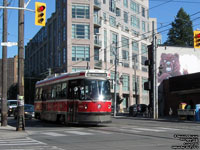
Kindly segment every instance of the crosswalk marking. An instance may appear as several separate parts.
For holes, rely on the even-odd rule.
[[[44,143],[33,139],[26,137],[28,138],[22,139],[16,139],[12,140],[14,139],[10,140],[0,140],[0,146],[3,146],[8,145],[10,146],[13,145],[11,146],[16,145],[39,145],[37,144],[43,145],[47,145]]]
[[[150,128],[131,128],[134,130],[147,131],[160,132],[165,132],[167,130],[162,130]]]
[[[179,130],[181,129],[170,128],[162,127],[158,127],[156,128],[167,130]]]
[[[119,129],[122,131],[126,131],[136,133],[142,132],[143,131],[134,130],[122,128],[123,129]]]
[[[53,136],[68,136],[66,134],[62,134],[54,132],[48,132],[44,133],[41,134],[43,134]]]
[[[87,130],[90,132],[94,132],[104,134],[111,134],[113,133],[105,131],[99,130]]]
[[[133,133],[150,132],[172,132],[178,130],[180,129],[178,129],[167,127],[161,127],[157,126],[145,128],[146,127],[134,126],[125,126],[121,127],[108,127],[97,129],[99,128],[86,128],[88,129],[82,128],[76,128],[64,129],[64,132],[63,129],[61,134],[61,130],[52,130],[46,131],[43,133],[42,133],[38,131],[31,132],[31,135],[36,134],[40,134],[42,136],[61,137],[74,135],[79,135],[83,136],[92,135],[102,134],[109,135],[117,132],[117,131]],[[0,141],[1,143],[1,139]]]
[[[53,146],[47,145],[47,144],[33,139],[28,137],[24,138],[12,139],[5,140],[7,139],[2,140],[1,138],[0,143],[0,149],[7,150],[48,150],[46,149],[51,150],[64,150],[64,149],[56,147],[57,146]]]
[[[93,133],[91,133],[79,131],[73,130],[75,131],[65,131],[63,132],[73,134],[80,135],[93,135]]]

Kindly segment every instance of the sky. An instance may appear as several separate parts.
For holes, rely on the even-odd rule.
[[[169,24],[173,22],[175,18],[175,17],[180,9],[182,7],[188,15],[191,15],[191,20],[195,20],[193,22],[194,29],[195,31],[198,27],[200,30],[200,10],[198,6],[200,5],[200,0],[149,0],[149,16],[152,18],[157,18],[157,24],[158,32],[160,32],[162,36],[162,42],[166,41],[168,32],[171,27]],[[24,38],[24,40],[25,46],[31,38],[39,31],[41,27],[35,25],[35,15],[33,12],[29,11],[25,11]],[[19,11],[11,9],[13,10],[8,10],[8,41],[11,42],[17,42],[18,38],[18,12]],[[52,13],[55,12],[55,0],[31,0],[27,8],[30,9],[34,10],[35,8],[35,2],[45,2],[47,6],[46,7],[47,19],[50,18]],[[17,46],[12,46],[14,47],[8,47],[8,51],[7,54],[8,58],[13,57],[18,54],[17,53],[17,49],[18,50]],[[3,28],[2,24],[3,20],[3,11],[4,10],[0,9],[0,42],[2,42],[2,38]],[[6,1],[10,2],[10,7],[18,7],[18,0],[8,0]],[[0,45],[0,58],[2,58],[2,48]],[[0,6],[4,5],[3,4],[3,0],[0,0]],[[29,0],[24,0],[26,4]],[[143,0],[141,1],[145,1],[147,0]]]

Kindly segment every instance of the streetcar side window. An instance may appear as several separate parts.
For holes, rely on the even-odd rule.
[[[56,98],[60,98],[61,96],[61,84],[57,84],[56,89]]]
[[[41,88],[40,87],[39,92],[38,99],[41,100],[42,94],[43,89]]]
[[[67,83],[65,82],[66,83],[62,83],[61,94],[61,98],[65,98],[67,95]]]
[[[52,99],[56,98],[56,85],[53,85],[52,88],[51,93],[51,97]]]

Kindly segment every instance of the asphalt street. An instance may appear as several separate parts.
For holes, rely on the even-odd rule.
[[[0,150],[95,150],[152,150],[158,150],[183,149],[187,149],[183,146],[191,146],[193,145],[192,149],[197,149],[199,145],[200,127],[200,123],[197,122],[169,120],[156,120],[158,121],[137,117],[139,118],[127,117],[118,117],[112,119],[112,123],[96,126],[80,126],[76,125],[66,126],[60,124],[56,124],[51,122],[42,122],[38,120],[26,120],[26,126],[25,130],[26,136],[19,137],[7,139],[0,139]],[[16,122],[13,118],[9,118],[8,122],[11,127],[10,131],[15,129]]]

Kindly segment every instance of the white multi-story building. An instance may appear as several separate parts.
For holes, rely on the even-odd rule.
[[[51,18],[47,20],[47,23],[26,46],[25,62],[26,70],[26,75],[31,76],[36,75],[40,75],[49,68],[54,72],[68,72],[82,70],[89,68],[94,69],[102,69],[109,70],[111,74],[111,78],[114,79],[115,69],[115,59],[117,59],[117,94],[121,96],[124,99],[120,106],[121,110],[127,110],[128,107],[136,102],[135,85],[135,80],[136,78],[137,88],[138,103],[149,103],[148,92],[143,89],[143,84],[148,78],[148,68],[144,64],[144,62],[147,58],[147,47],[151,42],[152,36],[151,21],[149,17],[149,0],[64,0],[56,0],[56,11]],[[114,93],[114,89],[112,86],[112,93]]]

